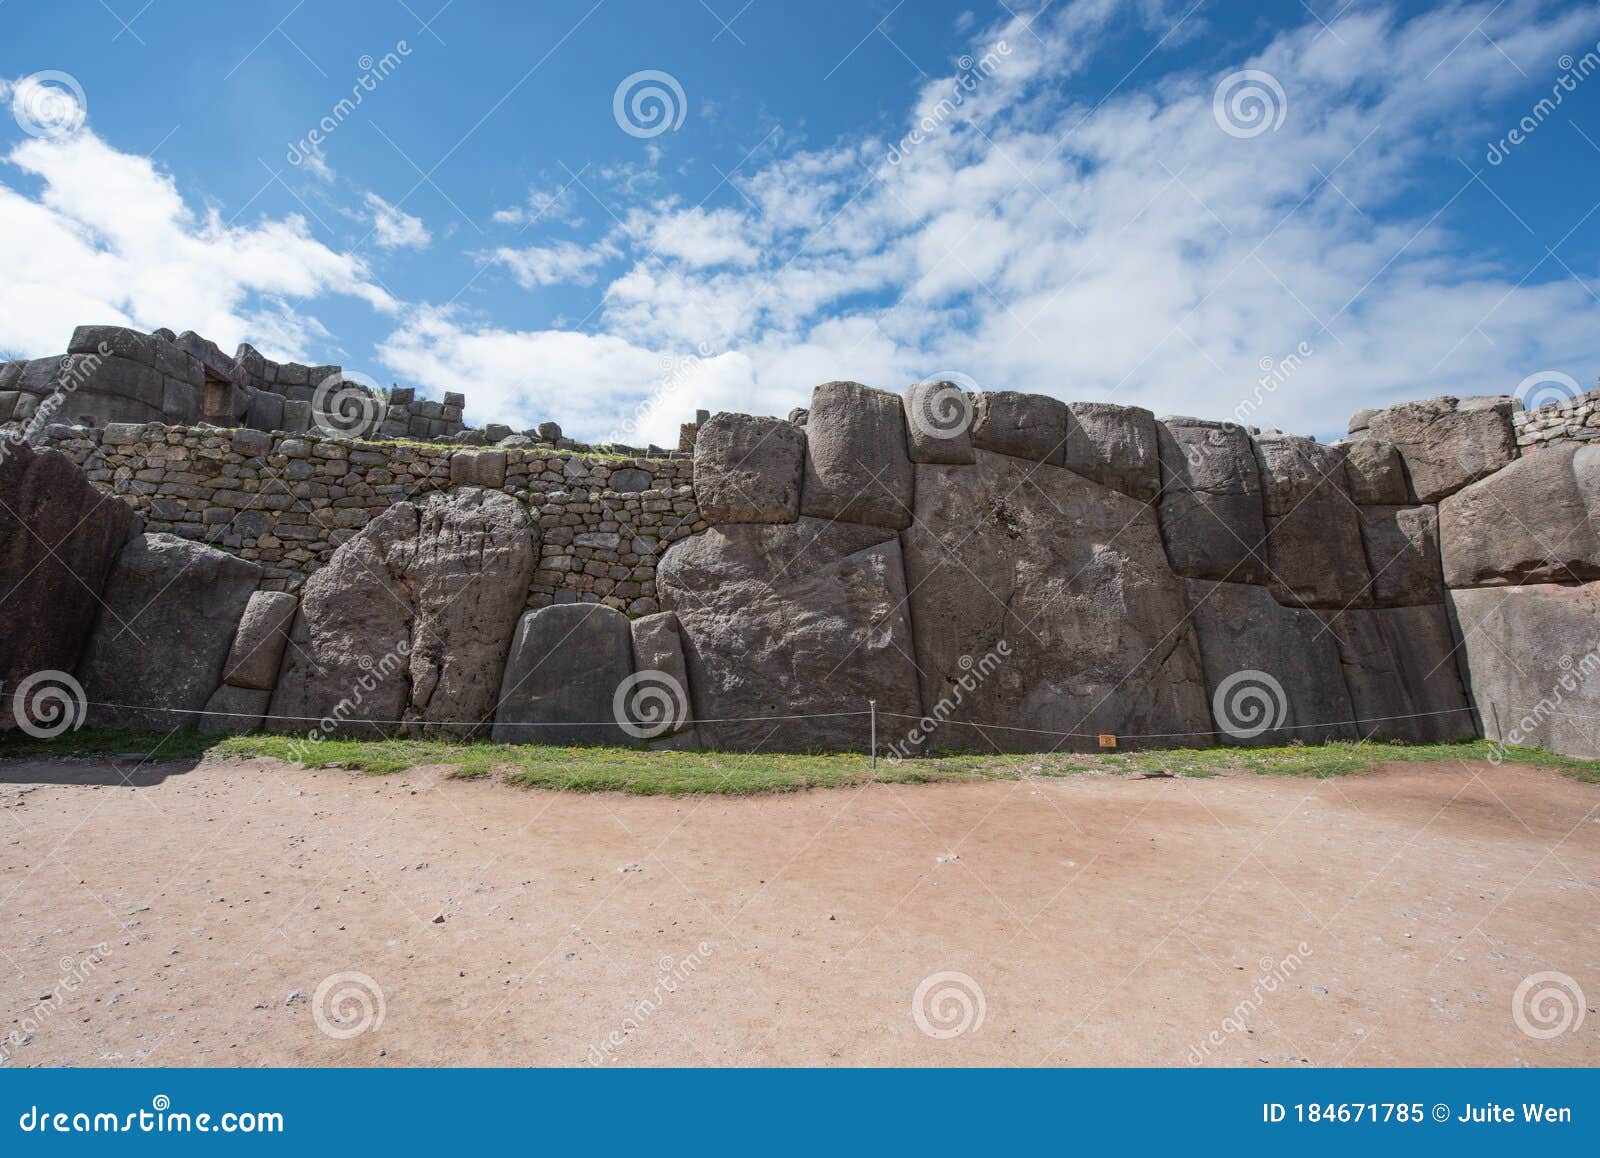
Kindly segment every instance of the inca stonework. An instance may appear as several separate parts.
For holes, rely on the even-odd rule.
[[[336,735],[491,735],[500,740],[815,750],[864,748],[869,704],[892,751],[1090,749],[1109,736],[1121,747],[1369,739],[1436,741],[1477,736],[1600,756],[1600,653],[1600,447],[1586,446],[1590,400],[1530,420],[1511,397],[1433,398],[1357,415],[1338,444],[1106,403],[921,383],[902,394],[831,381],[788,419],[719,413],[686,425],[694,456],[585,453],[556,430],[460,429],[397,442],[401,416],[386,410],[353,435],[329,433],[321,402],[311,408],[318,429],[256,430],[263,404],[206,405],[208,423],[33,423],[0,464],[0,591],[14,631],[0,653],[7,688],[45,667],[77,675],[92,724]],[[85,327],[72,340],[138,350],[139,342]],[[195,353],[204,385],[229,367]],[[1529,455],[1529,430],[1563,430]],[[210,356],[195,340],[148,337]],[[246,385],[286,373],[249,369]]]

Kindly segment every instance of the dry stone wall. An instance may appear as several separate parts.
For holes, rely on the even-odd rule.
[[[1600,439],[1600,388],[1567,400],[1549,403],[1536,409],[1520,411],[1513,417],[1517,445],[1521,453],[1569,443],[1585,443]]]

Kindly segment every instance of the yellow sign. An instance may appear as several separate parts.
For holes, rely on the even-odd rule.
[[[1103,749],[1113,749],[1117,748],[1117,736],[1110,734],[1099,734],[1099,746]]]

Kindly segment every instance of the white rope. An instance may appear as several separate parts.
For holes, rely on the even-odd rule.
[[[931,721],[936,726],[953,725],[996,730],[1014,731],[1061,737],[1095,738],[1101,733],[1069,732],[947,719],[942,721],[930,716],[916,716],[883,711],[880,715],[919,721]],[[1420,718],[1475,711],[1470,707],[1381,717],[1374,717],[1278,727],[1267,731],[1305,730]],[[1233,735],[1225,730],[1216,729],[1205,731],[1133,734],[1117,733],[1117,739],[1153,739],[1224,735]]]
[[[317,723],[328,719],[343,725],[420,725],[461,728],[494,727],[582,727],[615,726],[620,722],[615,718],[599,721],[528,722],[520,721],[442,721],[417,718],[398,720],[377,720],[353,717],[343,718],[327,715],[313,717],[264,714],[258,717],[250,711],[211,711],[200,709],[179,709],[145,705],[85,701],[83,706],[135,711],[151,711],[190,716],[241,717],[246,716],[259,719]],[[866,716],[871,714],[870,709],[824,713],[675,720],[675,727],[702,724],[756,722]]]

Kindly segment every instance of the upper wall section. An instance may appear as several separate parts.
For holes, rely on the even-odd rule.
[[[1513,416],[1517,445],[1521,453],[1569,443],[1584,443],[1600,439],[1600,388],[1570,399],[1545,405],[1537,409],[1521,411]]]

